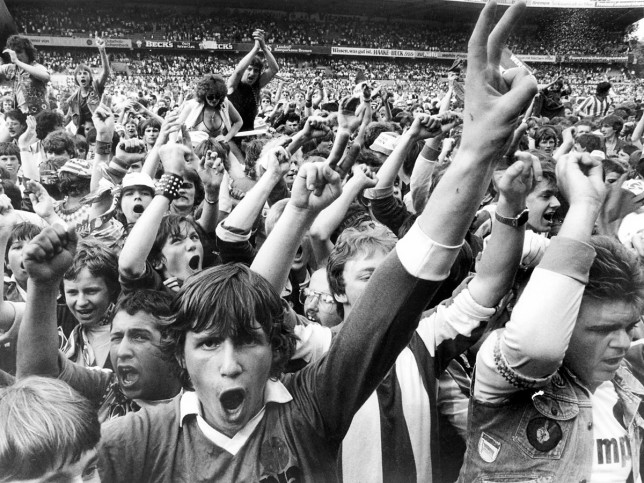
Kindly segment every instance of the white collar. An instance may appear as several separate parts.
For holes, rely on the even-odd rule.
[[[15,274],[12,274],[10,280],[10,281],[15,283],[16,288],[18,292],[21,296],[24,302],[25,301],[27,300],[27,295],[26,291],[22,289],[15,278]]]
[[[282,404],[290,402],[292,398],[287,388],[279,381],[274,381],[269,379],[265,387],[264,396],[265,403],[261,410],[242,428],[231,438],[218,431],[211,426],[203,419],[201,405],[195,392],[191,391],[187,391],[182,394],[180,402],[180,418],[179,425],[183,426],[184,417],[191,415],[196,415],[197,422],[200,429],[206,438],[216,445],[233,455],[237,454],[247,441],[264,416],[266,403],[275,403]]]

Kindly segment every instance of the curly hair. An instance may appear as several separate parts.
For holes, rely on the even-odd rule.
[[[201,103],[206,103],[206,96],[213,95],[217,98],[221,99],[222,103],[218,104],[220,108],[223,104],[223,101],[227,94],[227,88],[225,80],[222,76],[214,74],[208,74],[198,81],[195,87],[195,98]]]
[[[6,44],[6,48],[16,51],[23,51],[27,54],[28,62],[30,64],[37,60],[37,51],[30,40],[28,38],[17,35],[11,35],[7,40]]]
[[[203,271],[187,280],[175,298],[172,305],[176,320],[167,327],[169,343],[163,346],[165,351],[172,350],[179,361],[183,360],[186,336],[188,332],[200,333],[205,331],[215,337],[230,338],[235,341],[257,340],[259,331],[263,331],[270,344],[273,354],[273,360],[270,370],[270,377],[275,379],[280,376],[294,351],[297,338],[285,318],[287,310],[279,295],[267,280],[240,263],[217,266]],[[184,367],[181,380],[184,387],[190,388],[189,375]]]
[[[50,110],[43,110],[35,116],[36,124],[36,134],[38,139],[43,140],[50,133],[58,129],[63,127],[64,118],[59,112]]]

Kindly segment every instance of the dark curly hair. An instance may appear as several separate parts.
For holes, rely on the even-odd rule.
[[[7,40],[6,44],[6,48],[16,51],[23,51],[26,53],[28,60],[29,65],[37,59],[37,51],[29,39],[18,35],[11,35]]]
[[[214,74],[208,74],[198,81],[195,87],[195,98],[201,103],[205,103],[207,95],[214,95],[222,101],[219,105],[220,108],[227,94],[227,87],[226,82],[222,76]]]
[[[184,360],[184,349],[187,332],[201,333],[205,331],[215,337],[230,338],[234,341],[257,340],[259,331],[263,331],[272,348],[273,360],[270,370],[270,378],[278,379],[295,349],[296,338],[291,327],[285,320],[286,309],[279,295],[268,281],[242,264],[237,263],[215,266],[189,278],[175,297],[172,306],[176,319],[167,329],[169,343],[164,347],[165,351],[172,350],[179,361]],[[187,388],[191,388],[189,376],[184,366],[182,373],[182,384]]]

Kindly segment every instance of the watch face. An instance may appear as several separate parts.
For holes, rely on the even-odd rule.
[[[521,213],[517,219],[517,226],[521,226],[528,222],[529,215],[529,211],[526,209]]]

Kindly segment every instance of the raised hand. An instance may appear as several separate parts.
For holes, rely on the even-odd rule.
[[[420,114],[415,117],[409,130],[410,135],[418,139],[422,139],[433,138],[452,128],[453,116],[451,115],[436,115],[432,116],[425,114]]]
[[[161,126],[158,138],[156,144],[159,146],[165,144],[168,140],[170,134],[177,132],[183,127],[180,121],[179,122],[180,112],[178,111],[167,114]]]
[[[465,88],[464,125],[461,149],[495,160],[505,153],[522,110],[528,105],[537,93],[537,80],[525,70],[520,68],[508,70],[501,75],[500,62],[502,52],[508,37],[520,19],[526,7],[525,0],[519,0],[507,10],[494,28],[492,27],[496,11],[496,1],[490,0],[484,7],[468,44],[467,73]]]
[[[113,114],[110,108],[102,102],[96,109],[92,115],[92,120],[97,133],[97,139],[106,142],[111,142],[115,128],[115,122]]]
[[[225,173],[224,163],[215,152],[209,151],[200,161],[198,173],[202,181],[207,192],[219,190],[223,179],[224,171]]]
[[[15,64],[19,59],[15,51],[11,49],[6,49],[2,52],[9,55],[11,62]]]
[[[118,143],[115,156],[118,158],[128,167],[137,162],[143,162],[146,156],[146,148],[144,140],[134,139],[121,139]]]
[[[96,46],[97,46],[99,50],[103,50],[106,48],[106,44],[105,40],[100,37],[97,36],[95,39]]]
[[[18,142],[19,148],[22,150],[28,150],[31,145],[37,142],[36,125],[36,121],[34,116],[30,115],[27,118],[27,128],[23,134],[19,137]]]
[[[55,224],[46,228],[23,248],[23,264],[30,279],[38,283],[57,283],[63,276],[72,263],[78,239],[74,229],[68,229],[61,224]]]
[[[321,138],[327,136],[330,131],[329,123],[328,119],[320,116],[309,116],[306,121],[302,130],[302,134],[310,139],[316,139]]]
[[[46,221],[47,221],[54,215],[53,200],[44,187],[36,181],[31,180],[27,182],[27,187],[29,191],[29,196],[35,213]]]
[[[594,208],[598,210],[603,203],[606,194],[606,190],[603,178],[603,170],[601,161],[593,158],[587,153],[570,153],[561,157],[558,161],[556,165],[557,182],[560,190],[571,206],[575,204],[589,204]]]
[[[253,32],[252,36],[255,41],[259,44],[259,46],[263,48],[265,45],[265,33],[262,29],[258,29]]]
[[[182,144],[170,143],[171,144],[166,144],[159,148],[159,154],[164,170],[169,173],[175,174],[182,177],[186,168],[186,157],[191,156],[192,155],[192,151]]]
[[[290,204],[298,209],[307,211],[314,214],[317,214],[332,203],[341,194],[341,179],[339,174],[330,167],[328,163],[307,163],[301,167],[294,181],[291,194]]]
[[[500,197],[503,197],[506,202],[512,206],[521,209],[525,208],[526,200],[528,195],[533,188],[536,177],[541,177],[541,167],[539,159],[537,157],[526,152],[517,152],[516,157],[517,161],[507,168],[497,183],[497,187],[500,193]]]
[[[345,97],[341,100],[338,113],[338,123],[339,129],[343,129],[352,132],[356,130],[360,124],[362,120],[359,112],[357,112],[361,102],[361,98],[357,95]]]
[[[362,190],[375,187],[378,181],[377,175],[370,168],[364,164],[360,164],[352,166],[352,176],[350,180],[352,182],[359,186]]]

